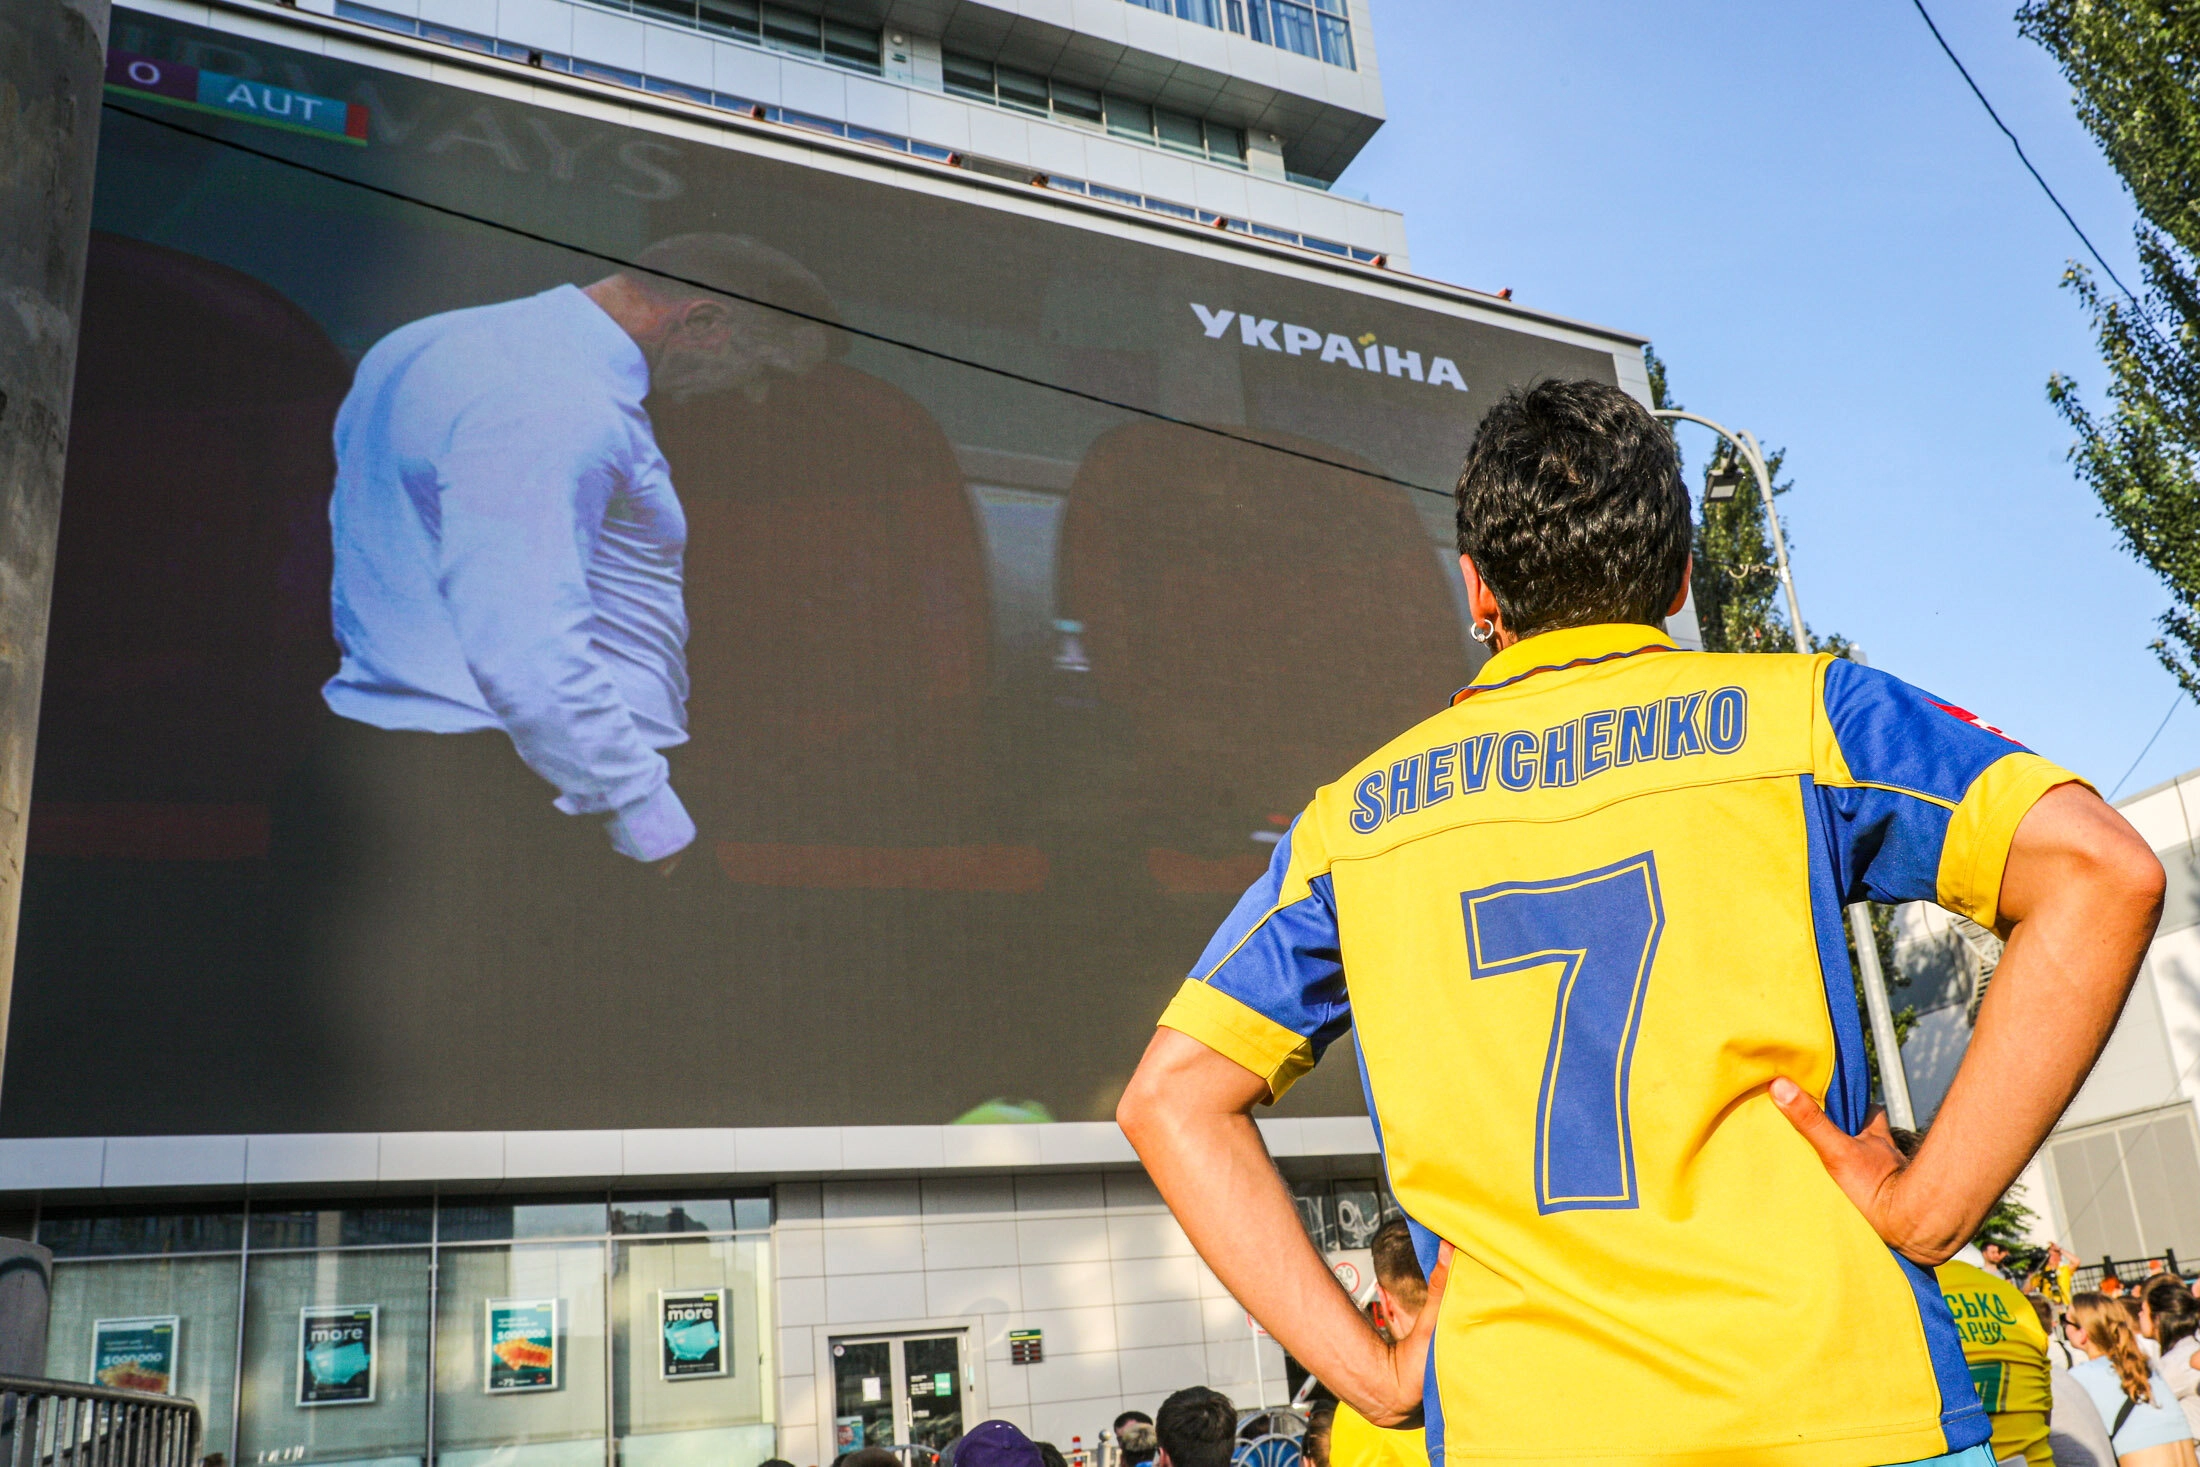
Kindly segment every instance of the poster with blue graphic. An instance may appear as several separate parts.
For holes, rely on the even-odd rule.
[[[358,1306],[304,1307],[300,1315],[297,1405],[304,1407],[371,1403],[375,1398],[379,1305]]]
[[[660,1292],[661,1347],[661,1378],[668,1381],[725,1376],[730,1372],[730,1357],[726,1347],[727,1289],[708,1289]]]

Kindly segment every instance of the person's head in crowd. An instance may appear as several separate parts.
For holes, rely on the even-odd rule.
[[[1330,1467],[1330,1447],[1337,1405],[1336,1400],[1326,1399],[1315,1403],[1308,1412],[1307,1423],[1302,1440],[1302,1455],[1310,1467]]]
[[[1998,1270],[2004,1267],[2010,1256],[2008,1250],[1999,1242],[1986,1242],[1981,1249],[1982,1255],[1990,1266]]]
[[[1412,1331],[1427,1298],[1427,1284],[1417,1256],[1408,1224],[1396,1217],[1379,1227],[1370,1244],[1382,1318],[1378,1321],[1394,1339],[1401,1339]]]
[[[834,1467],[901,1467],[900,1460],[895,1453],[885,1447],[867,1446],[852,1450],[836,1458]]]
[[[2099,1283],[2097,1291],[2111,1300],[2119,1297],[2125,1292],[2125,1286],[2119,1276],[2112,1271],[2104,1273]]]
[[[2052,1337],[2055,1326],[2052,1305],[2043,1294],[2033,1292],[2025,1295],[2037,1316],[2042,1327]]]
[[[2075,1294],[2063,1321],[2064,1335],[2071,1345],[2091,1358],[2109,1358],[2126,1398],[2141,1404],[2151,1399],[2150,1366],[2131,1326],[2129,1315],[2117,1302],[2100,1293],[2088,1291]]]
[[[1207,1387],[1188,1387],[1169,1395],[1156,1414],[1155,1427],[1158,1444],[1157,1467],[1229,1467],[1236,1443],[1237,1411],[1226,1396]]]
[[[2142,1308],[2137,1292],[2128,1291],[2116,1298],[2113,1302],[2123,1313],[2136,1337],[2145,1337],[2148,1333],[2142,1318]]]
[[[1067,1467],[1067,1461],[1060,1449],[1050,1441],[1043,1440],[1034,1443],[1038,1450],[1044,1467]]]
[[[1479,638],[1488,621],[1494,647],[1543,632],[1602,623],[1660,624],[1686,600],[1690,563],[1691,511],[1673,437],[1638,401],[1616,387],[1584,380],[1548,380],[1511,390],[1488,409],[1477,430],[1455,489],[1457,544]]]
[[[790,257],[747,236],[696,232],[663,239],[640,252],[633,265],[587,287],[585,292],[632,338],[649,365],[651,395],[675,402],[737,388],[753,401],[762,399],[773,373],[800,376],[814,369],[830,356],[837,333],[818,322],[838,322],[837,308],[817,277]]]
[[[1124,1467],[1138,1467],[1153,1460],[1158,1449],[1152,1418],[1142,1411],[1125,1411],[1114,1420],[1113,1429]]]
[[[2173,1275],[2163,1275],[2149,1282],[2141,1297],[2141,1330],[2166,1352],[2176,1343],[2200,1333],[2200,1304],[2180,1279]]]
[[[759,1467],[794,1467],[793,1463],[784,1459],[770,1458],[759,1464]]]
[[[1037,1444],[1011,1423],[999,1420],[988,1420],[974,1427],[955,1443],[955,1467],[1043,1467],[1043,1457]]]

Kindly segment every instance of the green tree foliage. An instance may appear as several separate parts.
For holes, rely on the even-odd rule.
[[[2077,112],[2130,190],[2143,220],[2135,231],[2143,276],[2143,306],[2103,291],[2091,271],[2072,262],[2063,279],[2091,316],[2108,373],[2108,410],[2098,417],[2087,408],[2074,381],[2058,373],[2049,382],[2048,397],[2078,435],[2070,458],[2133,554],[2157,574],[2173,598],[2153,650],[2188,693],[2200,698],[2200,277],[2193,268],[2200,251],[2200,8],[2167,0],[2031,0],[2016,15],[2020,30],[2055,56],[2074,89]]]
[[[1761,491],[1745,461],[1743,484],[1733,498],[1718,503],[1700,499],[1694,538],[1693,588],[1699,625],[1707,652],[1791,652],[1794,646]],[[1885,907],[1872,907],[1872,924],[1881,968],[1893,988],[1908,984],[1894,962],[1891,914]],[[1648,346],[1643,356],[1656,408],[1682,408],[1672,395],[1669,368]],[[1819,635],[1804,629],[1812,649],[1854,659],[1858,654],[1853,643],[1837,634]],[[1780,449],[1765,459],[1776,500],[1794,487],[1779,478],[1786,454]],[[1897,1009],[1894,1018],[1898,1042],[1905,1039],[1918,1019],[1914,1005]],[[1877,1048],[1867,1029],[1866,1049],[1871,1088],[1879,1090]],[[1863,1004],[1853,932],[1847,934],[1850,966],[1859,1005]]]

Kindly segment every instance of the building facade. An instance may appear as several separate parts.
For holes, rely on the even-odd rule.
[[[1648,397],[1637,338],[1410,275],[1401,218],[1331,187],[1384,115],[1363,0],[870,0],[782,5],[751,0],[137,0],[117,9],[0,1144],[0,1208],[57,1254],[51,1373],[183,1392],[207,1408],[208,1448],[239,1462],[478,1467],[809,1467],[857,1444],[936,1444],[997,1415],[1067,1449],[1184,1384],[1213,1384],[1244,1406],[1285,1400],[1292,1369],[1191,1252],[1109,1118],[1155,1016],[1314,788],[1472,676],[1447,491],[1483,403],[1538,375],[1594,376]],[[685,634],[653,650],[684,726],[657,739],[700,836],[664,878],[549,806],[562,764],[506,706],[365,725],[333,702],[332,575],[407,563],[331,523],[331,482],[367,472],[333,428],[366,353],[428,322],[520,320],[570,321],[598,370],[527,376],[574,340],[485,349],[433,400],[447,442],[475,432],[473,385],[501,373],[555,406],[472,461],[501,508],[469,522],[437,449],[403,465],[431,541],[465,520],[505,581],[454,555],[416,610],[432,625],[603,592],[604,576],[531,585],[571,544],[684,550],[652,583]],[[575,290],[645,275],[784,334],[780,368],[615,406],[634,459],[606,498],[516,471],[649,361]],[[1261,1123],[1315,1239],[1366,1288],[1366,1243],[1389,1207],[1354,1067],[1334,1057]],[[515,558],[494,537],[517,505],[568,527]],[[629,489],[654,472],[674,486],[644,525]],[[693,259],[749,262],[755,275],[696,277]]]

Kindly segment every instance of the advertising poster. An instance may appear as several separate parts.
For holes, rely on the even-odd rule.
[[[723,1287],[703,1290],[660,1291],[661,1357],[661,1378],[668,1381],[707,1377],[721,1377],[729,1373],[729,1358],[726,1347],[727,1291]]]
[[[562,1385],[559,1327],[560,1301],[555,1299],[491,1300],[486,1303],[484,1390],[490,1395],[558,1390]]]
[[[164,1394],[174,1394],[180,1320],[177,1315],[94,1321],[90,1379],[96,1385]]]
[[[300,1313],[297,1405],[304,1407],[372,1403],[376,1392],[376,1357],[379,1305],[306,1307]]]

